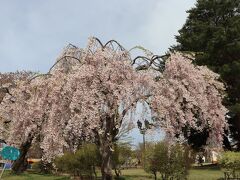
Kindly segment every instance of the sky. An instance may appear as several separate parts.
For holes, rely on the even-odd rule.
[[[195,5],[196,0],[20,0],[0,0],[0,72],[7,72],[21,70],[25,70],[38,71],[43,73],[47,72],[64,47],[69,43],[73,44],[79,47],[85,47],[89,36],[93,36],[98,37],[101,41],[105,42],[111,39],[115,39],[119,42],[127,49],[135,46],[140,45],[150,50],[156,54],[164,54],[170,46],[176,44],[174,36],[178,34],[178,30],[182,27],[187,17],[186,11]],[[137,135],[137,129],[132,134],[140,142],[142,137]]]

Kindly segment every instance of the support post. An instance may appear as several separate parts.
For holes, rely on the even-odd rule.
[[[4,166],[1,173],[0,178],[1,180],[6,166],[6,163],[4,163]]]

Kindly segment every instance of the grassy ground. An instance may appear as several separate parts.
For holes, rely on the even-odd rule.
[[[213,169],[191,169],[189,173],[188,180],[216,180],[222,177],[223,177],[223,172],[219,171],[221,170]],[[142,169],[130,169],[128,170],[124,170],[123,169],[122,174],[125,178],[126,176],[126,180],[148,180],[153,179],[153,176],[149,174],[148,174]],[[161,176],[159,175],[158,175],[159,177]]]
[[[5,180],[68,180],[71,178],[64,176],[58,176],[48,175],[38,174],[26,172],[20,175],[14,175],[10,174],[10,171],[5,171],[3,176],[2,179]]]
[[[207,169],[193,169],[195,170],[190,170],[189,177],[190,180],[216,180],[220,178],[223,178],[224,176],[223,172],[219,171],[221,170]]]
[[[36,174],[28,172],[25,173],[21,175],[17,176],[12,175],[8,172],[5,172],[3,178],[5,180],[68,180],[71,178],[64,176],[58,176],[48,175]],[[190,170],[188,178],[190,180],[216,180],[222,177],[223,177],[223,172],[219,171],[221,170],[215,169],[210,168],[208,169],[194,169]],[[129,169],[127,170],[122,170],[122,175],[125,179],[123,180],[152,180],[153,178],[154,177],[150,174],[148,174],[142,169]]]

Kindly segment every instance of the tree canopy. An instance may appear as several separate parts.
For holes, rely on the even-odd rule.
[[[27,81],[19,81],[16,88],[10,90],[3,100],[0,107],[0,114],[11,121],[10,136],[5,140],[10,144],[19,147],[27,143],[38,140],[43,151],[43,160],[50,162],[58,155],[62,155],[65,150],[74,151],[84,142],[94,142],[99,148],[102,160],[101,168],[103,179],[111,179],[112,175],[111,161],[117,136],[124,121],[132,122],[128,115],[136,110],[137,103],[147,103],[152,112],[152,117],[156,126],[164,129],[169,140],[178,139],[184,141],[183,128],[187,130],[193,129],[200,132],[204,130],[209,132],[207,146],[221,148],[224,130],[227,126],[225,115],[227,111],[221,102],[223,95],[224,87],[222,83],[218,81],[218,75],[206,67],[194,65],[190,56],[177,52],[171,53],[165,61],[163,69],[159,56],[152,55],[148,58],[139,57],[132,60],[129,52],[115,41],[117,48],[107,42],[104,46],[97,38],[91,38],[86,48],[82,49],[71,45],[67,47],[47,74],[37,76]]]

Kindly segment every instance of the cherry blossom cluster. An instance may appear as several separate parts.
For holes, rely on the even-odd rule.
[[[190,133],[191,128],[200,132],[206,129],[209,133],[207,145],[209,146],[216,147],[222,146],[223,137],[224,131],[227,127],[226,117],[227,109],[222,104],[222,100],[224,93],[224,84],[218,81],[219,75],[211,71],[206,66],[197,66],[193,64],[192,60],[180,53],[177,52],[172,54],[167,60],[165,65],[165,69],[160,80],[155,83],[155,91],[151,101],[151,105],[153,112],[158,124],[167,132],[170,137],[183,136],[184,128]]]

